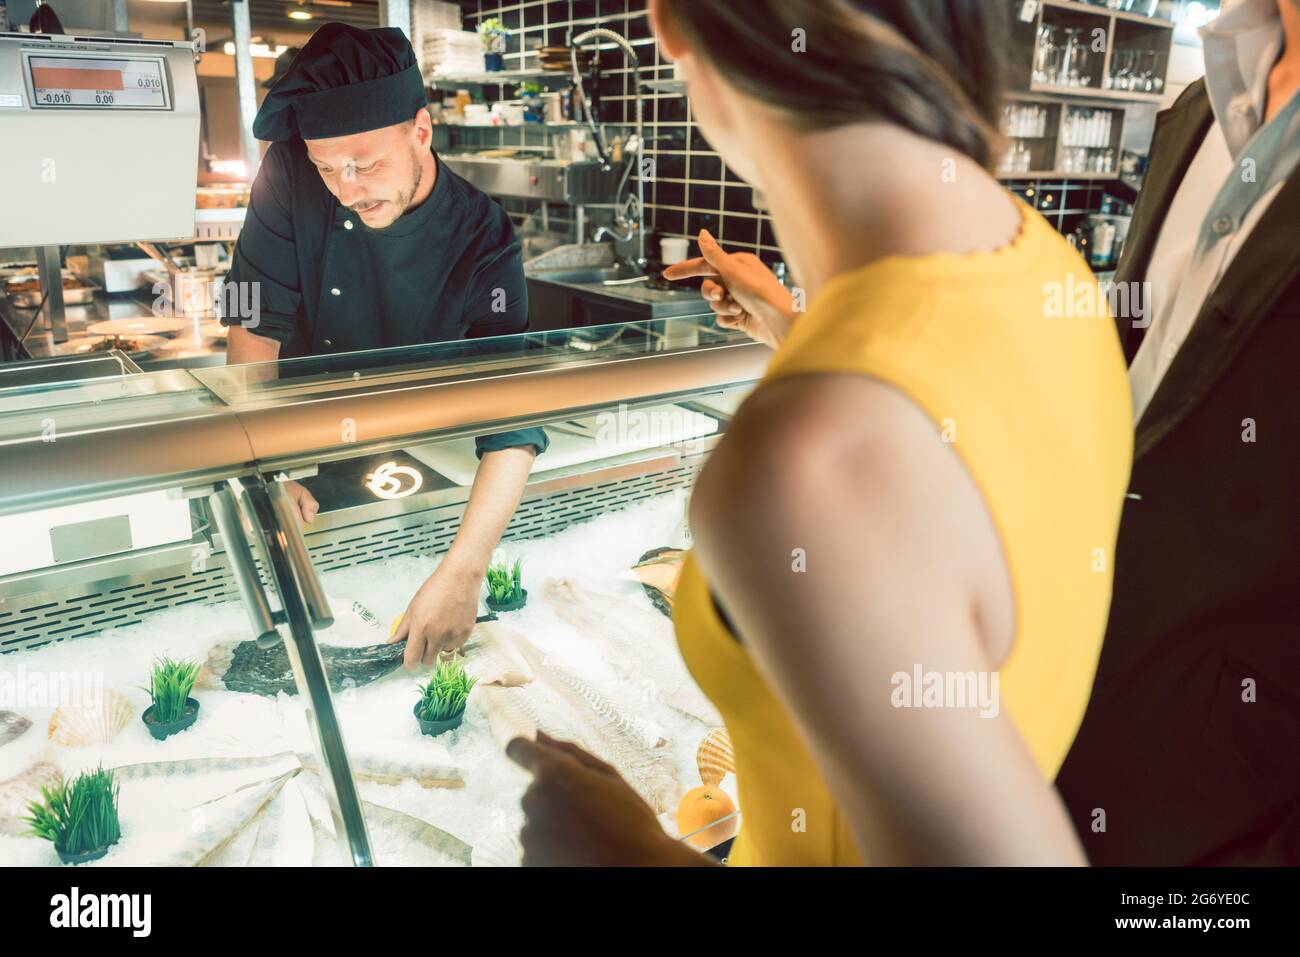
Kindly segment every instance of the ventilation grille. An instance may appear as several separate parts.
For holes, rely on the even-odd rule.
[[[0,613],[0,654],[22,650],[58,641],[95,635],[105,629],[143,622],[160,611],[195,603],[211,604],[238,599],[238,590],[222,552],[209,558],[203,571],[192,571],[187,547],[183,564],[123,574],[105,580],[80,584],[64,591],[23,595]],[[322,573],[400,556],[444,552],[455,537],[463,507],[457,505],[315,533],[306,539],[315,568]],[[550,536],[576,524],[647,499],[692,487],[700,461],[694,460],[668,470],[584,487],[560,490],[522,502],[502,539],[521,540]]]

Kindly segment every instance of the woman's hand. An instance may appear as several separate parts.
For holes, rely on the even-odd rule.
[[[794,320],[793,297],[761,259],[750,253],[726,253],[706,230],[702,230],[698,238],[702,257],[675,264],[664,270],[664,279],[675,281],[695,277],[706,277],[700,291],[715,313],[720,327],[742,330],[752,338],[775,348],[784,340]]]
[[[441,654],[456,650],[467,640],[475,624],[482,576],[475,576],[472,572],[461,573],[444,561],[425,582],[413,597],[388,642],[406,641],[403,666],[411,670],[432,666]]]
[[[539,731],[535,742],[521,737],[510,741],[505,753],[534,777],[521,802],[526,819],[520,835],[525,866],[699,866],[711,863],[706,857],[670,838],[661,828],[654,812],[612,767],[573,744],[553,739]]]

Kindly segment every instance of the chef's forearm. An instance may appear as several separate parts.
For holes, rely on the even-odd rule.
[[[522,496],[535,456],[534,447],[526,446],[487,452],[482,456],[460,528],[443,564],[448,570],[462,575],[476,586],[486,573],[491,557]]]
[[[279,355],[280,345],[278,341],[254,333],[238,325],[232,325],[227,332],[227,365],[239,365],[253,363],[265,363],[256,369],[245,370],[250,382],[270,381],[277,377],[277,367],[273,362]]]

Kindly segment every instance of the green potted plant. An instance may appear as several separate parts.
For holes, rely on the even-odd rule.
[[[503,55],[506,51],[510,32],[504,25],[500,18],[494,17],[485,20],[477,26],[477,30],[484,55],[485,69],[490,72],[498,72],[504,70],[504,62]]]
[[[152,705],[142,714],[142,719],[150,733],[155,739],[160,741],[193,725],[197,719],[200,705],[197,700],[189,696],[200,673],[200,665],[194,661],[163,658],[155,660],[148,689],[152,698]]]
[[[120,839],[121,831],[118,810],[119,786],[115,781],[111,770],[105,771],[101,765],[96,771],[84,773],[51,788],[41,787],[43,802],[29,802],[29,817],[24,818],[33,835],[51,841],[60,860],[68,864],[84,863],[104,857],[110,847]]]
[[[538,83],[530,81],[519,85],[518,93],[524,107],[524,122],[536,124],[544,122],[543,87]]]
[[[414,709],[414,713],[423,735],[435,736],[458,727],[462,722],[469,694],[477,680],[465,671],[463,658],[441,655],[429,677],[427,684],[418,687],[421,696]]]
[[[493,564],[488,568],[486,576],[487,589],[486,604],[490,610],[497,613],[518,610],[527,603],[527,591],[521,586],[521,560],[517,559],[512,566],[503,563]]]

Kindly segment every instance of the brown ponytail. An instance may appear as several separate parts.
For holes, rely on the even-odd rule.
[[[668,9],[694,48],[745,93],[785,110],[802,128],[817,129],[866,120],[890,121],[916,134],[950,146],[990,169],[1003,148],[996,124],[1002,105],[1004,54],[1010,31],[1005,0],[665,0]]]

